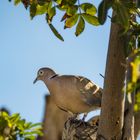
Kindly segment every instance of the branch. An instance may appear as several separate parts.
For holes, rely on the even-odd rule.
[[[81,120],[77,120],[71,119],[67,120],[67,123],[66,121],[64,129],[63,133],[62,140],[96,140],[98,125],[98,121],[100,120],[96,120],[94,117],[91,121],[90,119],[90,122],[84,122]]]
[[[134,116],[135,121],[134,128],[134,134],[135,140],[136,140],[138,136],[140,133],[140,124],[139,126],[140,122],[140,111],[138,112],[136,112]]]
[[[128,93],[126,94],[125,109],[124,123],[123,134],[123,140],[134,140],[134,112],[135,96],[135,91],[131,92],[133,93]],[[127,65],[128,67],[126,73],[126,88],[127,86],[131,81],[132,79],[132,68],[131,64],[134,60],[136,58],[132,55],[130,55],[127,60]],[[127,92],[127,89],[126,90]]]

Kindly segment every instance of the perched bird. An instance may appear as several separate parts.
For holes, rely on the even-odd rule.
[[[101,105],[101,100],[102,94],[103,92],[101,88],[92,82],[88,79],[84,77],[80,76],[68,75],[59,75],[55,73],[52,69],[48,68],[42,68],[38,71],[36,79],[34,81],[35,84],[38,80],[42,80],[45,84],[50,92],[52,98],[57,106],[61,109],[65,111],[70,112],[74,114],[87,113],[93,110],[98,109]]]

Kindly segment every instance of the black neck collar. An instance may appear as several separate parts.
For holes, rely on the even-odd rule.
[[[49,78],[52,79],[58,76],[58,74],[56,74],[52,76]]]

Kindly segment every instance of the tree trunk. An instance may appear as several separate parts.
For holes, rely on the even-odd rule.
[[[65,112],[61,110],[56,106],[54,102],[51,98],[51,96],[47,95],[45,98],[45,110],[43,122],[43,134],[45,134],[41,137],[38,137],[37,140],[62,140],[62,132],[64,127],[64,123],[65,123],[68,117],[68,113]]]
[[[123,87],[124,83],[125,73],[125,67],[124,67],[120,64],[125,64],[125,60],[124,49],[125,41],[124,37],[119,35],[119,30],[120,32],[121,28],[119,25],[112,23],[111,26],[111,30],[109,44],[108,52],[107,56],[106,67],[104,85],[104,93],[102,97],[102,104],[101,115],[99,123],[98,135],[98,139],[113,140],[120,140],[122,136],[123,121],[124,111],[124,95],[122,92]]]

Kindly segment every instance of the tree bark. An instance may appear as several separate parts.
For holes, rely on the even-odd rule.
[[[136,112],[134,116],[135,120],[134,127],[134,134],[135,140],[136,140],[138,136],[140,133],[140,111],[138,112]]]
[[[123,140],[134,140],[134,111],[135,97],[135,93],[134,91],[131,93],[126,93],[125,109],[124,117],[124,121],[123,136]],[[132,80],[132,68],[131,64],[134,60],[134,56],[130,55],[127,59],[127,64],[126,79],[126,92],[127,90],[127,86]]]
[[[128,105],[128,107],[126,111],[125,109],[124,121],[123,136],[123,140],[134,140],[134,120],[135,122],[134,117],[134,93],[130,93],[132,94],[127,95],[129,99],[127,99]]]
[[[125,64],[125,58],[124,49],[125,41],[124,37],[119,35],[119,30],[120,32],[121,28],[119,25],[112,23],[111,26],[111,30],[109,44],[108,52],[107,56],[106,67],[104,85],[104,93],[102,97],[102,102],[101,107],[102,107],[101,111],[101,115],[99,123],[98,135],[98,139],[111,140],[120,140],[122,136],[123,121],[124,109],[124,94],[122,93],[122,89],[124,85],[125,71],[125,67],[124,67],[120,64]]]
[[[68,117],[68,113],[65,112],[61,110],[56,106],[54,102],[51,98],[51,96],[47,95],[45,98],[45,110],[43,122],[43,134],[45,134],[41,137],[38,137],[37,140],[62,140],[62,132],[64,127],[64,123],[65,123]]]

